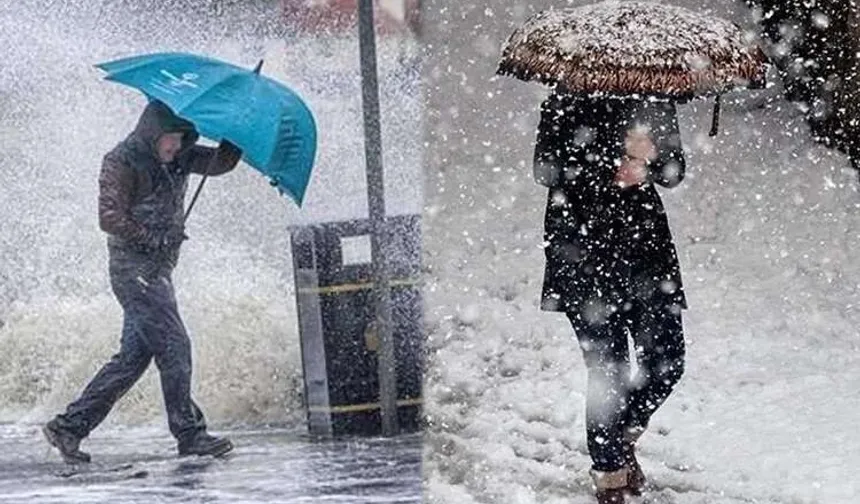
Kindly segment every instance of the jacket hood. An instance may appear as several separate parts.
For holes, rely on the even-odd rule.
[[[166,105],[162,101],[153,100],[145,108],[132,134],[138,140],[147,146],[155,155],[157,141],[163,134],[183,132],[182,148],[183,151],[195,144],[200,135],[192,123],[178,116]]]

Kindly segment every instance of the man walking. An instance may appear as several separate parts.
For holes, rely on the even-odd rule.
[[[153,359],[159,371],[170,431],[177,441],[179,455],[223,455],[234,448],[229,440],[207,434],[204,416],[191,397],[191,343],[178,311],[171,275],[176,266],[182,241],[187,238],[184,232],[184,201],[190,173],[220,175],[233,170],[241,158],[241,150],[225,141],[216,149],[195,145],[199,135],[191,123],[177,116],[163,103],[152,100],[145,109],[134,131],[105,156],[99,180],[99,227],[108,234],[110,284],[124,312],[120,350],[94,377],[77,400],[68,405],[66,411],[48,422],[43,430],[49,442],[58,449],[67,463],[90,462],[90,456],[79,448],[81,441],[102,422],[117,401],[138,381]]]

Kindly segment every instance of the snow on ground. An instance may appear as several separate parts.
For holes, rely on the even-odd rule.
[[[711,106],[703,102],[680,107],[689,176],[679,188],[662,192],[679,252],[691,309],[684,314],[689,356],[687,371],[676,393],[656,415],[641,444],[642,463],[658,489],[651,497],[670,503],[854,503],[860,498],[857,414],[860,409],[860,340],[857,333],[860,272],[850,252],[858,247],[860,197],[856,177],[842,157],[814,144],[798,112],[773,90],[754,99],[732,102],[724,108],[722,133],[713,140],[705,135]],[[562,315],[539,312],[538,303],[543,272],[542,230],[545,190],[531,181],[529,161],[540,93],[536,90],[531,107],[511,114],[494,141],[438,153],[437,170],[431,173],[426,220],[427,300],[431,350],[426,391],[430,427],[425,447],[425,483],[431,502],[591,503],[584,421],[585,370],[571,329]]]

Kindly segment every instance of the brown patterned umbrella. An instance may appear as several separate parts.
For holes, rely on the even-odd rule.
[[[755,88],[764,86],[767,59],[762,50],[750,40],[736,24],[675,6],[641,1],[608,1],[577,8],[544,11],[532,17],[512,34],[504,48],[497,73],[557,86],[571,93],[624,95],[637,94],[664,96],[671,99],[687,99],[694,96],[718,94],[740,86]]]

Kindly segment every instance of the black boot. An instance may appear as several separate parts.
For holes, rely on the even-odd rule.
[[[637,496],[641,495],[647,484],[647,479],[636,457],[635,452],[637,442],[646,429],[638,427],[630,427],[625,430],[624,435],[624,455],[625,465],[628,470],[628,482],[627,491],[632,495]]]
[[[625,467],[617,471],[607,472],[592,470],[591,473],[594,483],[595,496],[598,504],[626,504],[625,493],[628,483],[628,469]]]
[[[63,428],[59,424],[55,418],[46,424],[42,430],[48,442],[53,446],[59,450],[64,461],[68,464],[73,464],[88,463],[92,460],[89,454],[79,450],[81,439],[74,434]]]
[[[180,442],[178,446],[178,451],[180,456],[188,456],[193,455],[204,456],[209,455],[217,457],[221,456],[231,451],[234,447],[231,441],[226,438],[218,438],[210,435],[205,432],[200,432],[186,441]]]

